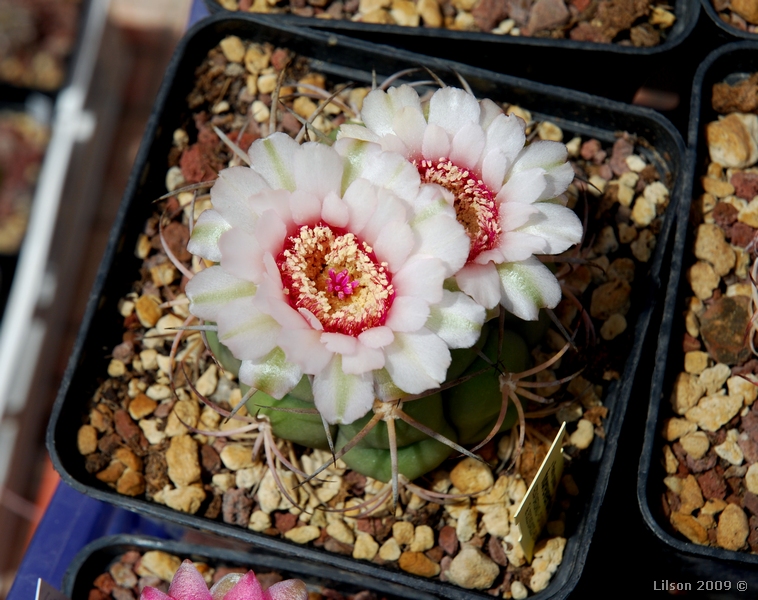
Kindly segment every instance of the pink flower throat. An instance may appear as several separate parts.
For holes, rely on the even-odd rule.
[[[481,253],[497,247],[502,230],[499,221],[498,205],[492,192],[480,178],[466,168],[458,167],[448,158],[442,157],[435,161],[423,158],[413,161],[424,183],[434,183],[442,186],[454,195],[454,206],[458,222],[463,225],[471,241],[470,251],[467,262],[471,262]]]
[[[276,260],[281,274],[284,291],[292,308],[307,310],[315,316],[327,332],[335,332],[356,336],[368,329],[384,324],[395,295],[387,263],[378,260],[372,248],[354,234],[319,222],[316,226],[303,226],[285,240],[284,248]]]

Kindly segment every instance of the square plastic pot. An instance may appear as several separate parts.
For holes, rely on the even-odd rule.
[[[453,84],[457,81],[452,71],[464,76],[477,96],[515,103],[530,109],[537,120],[548,119],[566,131],[612,143],[617,131],[627,131],[638,136],[640,152],[671,181],[671,202],[646,279],[638,280],[643,291],[634,329],[634,340],[622,378],[613,384],[604,404],[609,408],[605,440],[597,437],[574,473],[583,495],[567,518],[567,542],[562,563],[548,587],[534,598],[565,598],[580,578],[614,459],[618,437],[654,305],[664,274],[665,251],[679,192],[679,174],[684,166],[683,140],[668,121],[655,112],[491,72],[313,30],[283,29],[249,15],[229,19],[220,14],[199,24],[182,41],[171,64],[153,112],[111,235],[75,348],[57,398],[48,431],[48,447],[57,470],[69,485],[92,496],[153,517],[245,541],[253,546],[406,585],[420,593],[449,598],[489,598],[484,593],[461,588],[272,537],[216,521],[176,511],[140,498],[121,496],[84,470],[84,461],[77,451],[76,436],[90,400],[108,366],[107,349],[121,342],[122,327],[116,313],[118,300],[129,291],[141,265],[132,251],[146,219],[153,211],[152,201],[164,193],[164,180],[173,131],[180,125],[181,108],[193,84],[193,73],[211,48],[228,34],[285,47],[309,59],[312,68],[335,80],[370,84],[374,69],[378,78],[423,64]]]

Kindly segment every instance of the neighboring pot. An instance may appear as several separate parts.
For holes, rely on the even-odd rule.
[[[752,33],[748,31],[745,31],[723,20],[717,12],[713,4],[713,0],[700,0],[705,12],[718,28],[721,34],[731,39],[732,37],[739,38],[746,40],[758,40],[758,33]]]
[[[684,153],[681,138],[668,121],[652,111],[488,72],[483,70],[315,31],[276,28],[268,21],[245,15],[233,19],[216,16],[196,26],[180,44],[160,93],[121,206],[74,351],[55,406],[48,433],[48,444],[55,466],[68,484],[90,495],[135,511],[245,541],[253,546],[290,555],[409,586],[421,592],[449,598],[488,598],[481,593],[418,577],[256,533],[238,527],[179,512],[140,498],[122,497],[87,473],[75,441],[87,403],[97,386],[96,378],[105,373],[109,359],[103,355],[121,340],[122,326],[115,317],[117,301],[128,291],[140,262],[132,252],[145,220],[152,212],[151,202],[163,193],[166,160],[180,116],[174,107],[183,105],[192,85],[192,73],[208,51],[229,34],[287,47],[312,61],[314,68],[333,78],[370,83],[374,68],[380,77],[421,63],[445,78],[453,69],[467,80],[476,94],[527,105],[537,119],[548,119],[567,131],[612,143],[615,131],[630,131],[642,139],[647,159],[672,177],[671,202],[643,288],[644,300],[634,328],[634,343],[621,380],[613,384],[604,404],[611,413],[605,424],[606,440],[596,438],[581,466],[583,509],[569,515],[568,538],[563,561],[548,587],[533,597],[566,597],[580,577],[612,467],[619,434],[658,289],[665,274],[662,267],[679,191],[678,173],[682,170]]]
[[[690,581],[711,579],[722,581],[731,580],[733,587],[738,581],[746,581],[749,590],[758,586],[758,555],[746,551],[738,552],[717,547],[696,544],[675,532],[664,512],[662,496],[667,492],[663,480],[667,475],[663,463],[665,439],[662,430],[668,417],[685,417],[675,414],[669,401],[674,389],[675,380],[684,362],[683,340],[686,334],[685,319],[685,298],[693,294],[685,274],[695,261],[692,250],[694,238],[690,216],[696,209],[692,203],[704,192],[699,179],[705,175],[708,162],[708,148],[705,137],[705,126],[719,117],[711,105],[711,92],[713,84],[723,82],[735,83],[741,74],[758,72],[758,44],[753,42],[737,42],[722,47],[710,54],[700,67],[693,83],[688,138],[689,146],[682,200],[679,209],[669,283],[667,291],[650,394],[650,403],[638,476],[637,495],[643,517],[648,526],[666,548],[666,556],[681,574],[690,577]]]
[[[120,556],[131,551],[137,551],[142,554],[152,551],[158,551],[195,562],[201,562],[211,567],[243,568],[253,570],[256,574],[276,572],[284,579],[299,579],[305,582],[311,592],[318,592],[324,588],[344,594],[356,594],[365,590],[388,600],[414,599],[423,600],[432,600],[431,596],[418,591],[362,574],[357,574],[335,568],[325,571],[322,565],[268,552],[255,551],[247,552],[220,547],[202,545],[180,541],[159,539],[135,535],[115,535],[98,539],[84,547],[73,560],[65,574],[62,586],[63,593],[72,600],[87,598],[95,580],[101,574],[107,572],[110,565]]]

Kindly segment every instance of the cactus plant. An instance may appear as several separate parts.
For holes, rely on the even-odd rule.
[[[330,450],[356,471],[385,482],[391,481],[395,499],[400,481],[411,481],[437,467],[454,452],[476,457],[463,446],[486,442],[524,417],[517,394],[533,397],[526,379],[540,368],[529,370],[529,348],[518,333],[505,328],[505,318],[485,324],[485,317],[510,312],[515,320],[537,320],[540,309],[555,307],[562,297],[558,279],[534,254],[559,254],[582,239],[582,225],[560,196],[574,177],[563,144],[541,141],[525,146],[524,121],[460,88],[441,88],[424,104],[412,86],[370,92],[361,115],[366,125],[343,125],[333,145],[298,141],[278,132],[254,142],[247,153],[227,140],[243,165],[223,169],[210,191],[213,209],[203,212],[194,227],[188,249],[211,265],[190,277],[186,290],[192,315],[206,322],[201,328],[217,360],[240,378],[249,414],[256,415],[239,431],[255,429],[310,447]],[[265,451],[296,471],[271,442]]]

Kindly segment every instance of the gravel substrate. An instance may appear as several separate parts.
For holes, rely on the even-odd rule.
[[[158,227],[161,212],[166,212],[162,233],[172,254],[195,272],[201,264],[186,251],[193,194],[185,191],[164,202],[146,224],[134,251],[143,262],[141,277],[118,305],[125,330],[77,436],[87,471],[122,494],[143,497],[179,510],[416,574],[505,597],[521,598],[545,588],[560,564],[582,491],[580,456],[596,436],[604,436],[603,421],[608,412],[602,403],[610,381],[620,378],[633,338],[633,322],[644,290],[634,288],[644,277],[669,198],[668,183],[642,156],[632,137],[620,134],[612,147],[594,139],[564,138],[564,132],[551,122],[534,123],[524,107],[504,106],[526,118],[532,136],[566,142],[578,177],[568,190],[569,205],[589,217],[585,246],[568,254],[582,261],[562,264],[561,282],[586,309],[585,315],[568,297],[555,310],[566,328],[581,327],[575,341],[579,347],[537,377],[551,382],[586,368],[569,383],[542,388],[548,404],[525,403],[528,420],[525,446],[515,466],[508,465],[513,452],[512,435],[504,435],[479,450],[484,462],[451,459],[416,483],[438,492],[471,494],[465,500],[443,506],[428,502],[405,488],[394,511],[390,499],[363,517],[355,506],[383,493],[389,485],[351,471],[339,460],[321,478],[291,491],[301,507],[293,506],[278,488],[269,468],[251,452],[257,433],[213,437],[188,431],[185,424],[203,431],[223,431],[238,427],[199,402],[185,379],[189,375],[197,391],[228,409],[242,398],[235,380],[216,365],[196,331],[184,336],[177,350],[177,360],[187,366],[172,365],[169,354],[175,331],[188,316],[183,289],[186,282],[162,249]],[[279,128],[294,136],[301,127],[294,113],[307,120],[336,85],[284,49],[255,44],[231,37],[224,39],[196,71],[197,84],[188,97],[186,126],[175,131],[166,180],[168,190],[213,178],[218,170],[238,161],[213,131],[214,124],[244,148],[268,131],[271,100],[281,68],[290,63],[280,96],[292,113],[281,111]],[[532,563],[527,565],[517,540],[512,517],[564,419],[569,430],[564,451],[569,460],[556,503]],[[327,137],[346,119],[356,119],[366,88],[350,88],[340,92],[312,124]],[[330,459],[328,451],[308,450],[281,440],[280,450],[308,474]],[[531,354],[538,365],[566,343],[557,330],[551,329]],[[281,470],[281,477],[289,490],[297,483],[295,475]],[[202,195],[194,205],[195,217],[210,204]],[[595,333],[579,324],[585,318]]]

